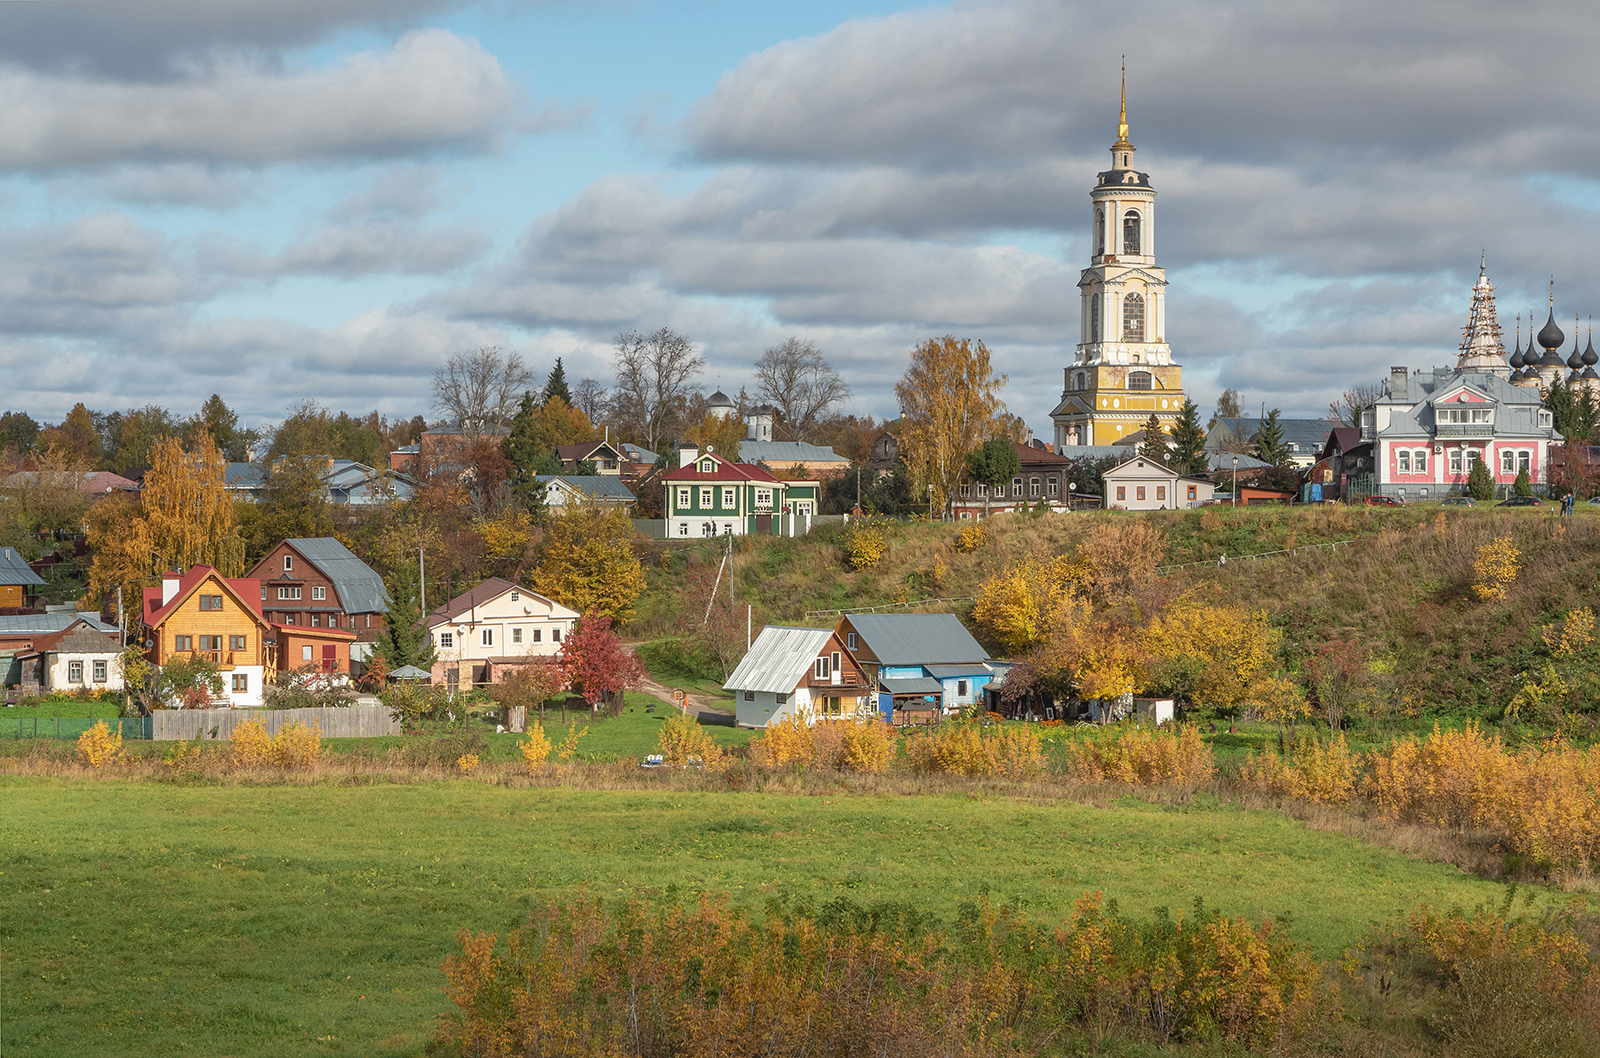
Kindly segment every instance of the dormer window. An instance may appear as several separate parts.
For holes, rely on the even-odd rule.
[[[716,468],[714,460],[703,460],[700,466],[701,473],[708,474],[714,473]]]

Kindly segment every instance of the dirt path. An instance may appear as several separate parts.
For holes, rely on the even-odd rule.
[[[732,724],[734,720],[734,713],[710,704],[705,696],[685,690],[685,708],[703,724]],[[654,696],[669,704],[674,704],[674,689],[665,685],[647,675],[640,682],[638,689]],[[636,648],[639,644],[624,644],[630,648]]]

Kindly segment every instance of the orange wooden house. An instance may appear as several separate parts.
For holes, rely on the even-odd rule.
[[[266,684],[278,671],[310,668],[331,677],[349,675],[349,647],[357,634],[341,629],[288,627],[267,621],[260,608],[261,581],[250,578],[224,578],[212,567],[200,565],[181,575],[173,571],[164,575],[161,586],[144,589],[141,613],[148,659],[159,666],[179,657],[205,657],[218,667],[223,681],[223,695],[216,705],[246,707],[263,705]]]

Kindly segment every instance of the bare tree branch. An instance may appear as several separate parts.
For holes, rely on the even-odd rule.
[[[808,440],[818,420],[827,409],[850,395],[849,388],[812,341],[791,337],[781,344],[768,349],[754,365],[758,397],[776,408],[793,440]]]
[[[1347,390],[1328,406],[1328,418],[1333,421],[1352,428],[1359,428],[1361,424],[1361,412],[1375,405],[1382,393],[1377,385],[1358,385]]]
[[[618,430],[632,433],[637,442],[655,452],[683,423],[689,392],[689,382],[704,365],[704,361],[695,351],[691,340],[667,328],[662,328],[647,336],[634,332],[619,334],[616,340],[617,379],[612,408]]]
[[[593,378],[583,378],[572,389],[574,403],[582,410],[592,423],[598,424],[606,417],[607,389],[602,383]]]
[[[456,423],[463,432],[475,440],[483,434],[487,424],[506,426],[514,415],[522,393],[531,387],[533,377],[518,353],[506,353],[498,347],[484,346],[472,351],[455,354],[442,366],[435,370],[433,380],[434,405]]]

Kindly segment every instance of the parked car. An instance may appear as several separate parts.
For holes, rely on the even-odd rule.
[[[1405,502],[1402,498],[1396,497],[1377,495],[1366,497],[1365,505],[1372,506],[1405,506]]]
[[[1473,498],[1465,496],[1454,496],[1445,498],[1442,502],[1442,505],[1447,506],[1474,507],[1476,505]]]
[[[1497,506],[1506,506],[1521,507],[1528,506],[1535,507],[1542,506],[1542,502],[1538,497],[1528,496],[1513,496],[1495,505]]]

